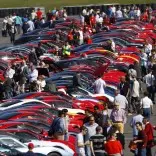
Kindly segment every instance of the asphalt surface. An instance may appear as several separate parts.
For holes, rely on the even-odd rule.
[[[128,116],[128,120],[125,126],[125,131],[124,135],[125,133],[126,143],[124,153],[125,156],[133,156],[133,155],[129,150],[128,145],[130,141],[131,139],[132,141],[132,129],[129,125],[131,119],[134,114],[130,116]],[[6,46],[12,45],[10,42],[10,38],[8,37],[2,37],[1,33],[0,35],[0,48],[1,46],[5,46],[8,45]],[[156,105],[154,105],[154,109],[153,114],[151,117],[151,123],[154,125],[156,125]],[[153,155],[151,156],[154,156],[154,154],[156,151],[156,147],[152,147],[154,148],[152,149]],[[0,19],[0,30],[1,32],[2,24],[3,19]],[[143,90],[146,90],[145,84],[142,84],[143,88]],[[16,35],[16,39],[17,38],[21,35]],[[156,135],[156,130],[155,132],[155,137]]]

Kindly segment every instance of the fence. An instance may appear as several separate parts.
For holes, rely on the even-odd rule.
[[[120,6],[118,5],[120,4],[105,4],[97,5],[93,4],[91,5],[75,6],[66,6],[62,8],[66,9],[68,15],[79,15],[82,11],[85,7],[86,8],[91,9],[91,8],[97,10],[95,9],[100,9],[102,11],[106,12],[108,7],[111,5],[113,5],[117,7]],[[156,3],[152,3],[154,4],[135,4],[140,7],[141,11],[144,11],[146,7],[147,6],[151,6],[152,8],[152,9],[156,10]],[[127,5],[120,5],[122,7],[124,6],[128,6],[132,5],[131,6],[134,4],[129,4]]]

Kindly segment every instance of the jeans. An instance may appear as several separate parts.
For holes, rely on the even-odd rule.
[[[144,149],[138,149],[138,151],[137,156],[146,156],[146,148],[142,148]]]
[[[149,119],[150,119],[151,111],[151,109],[149,108],[143,108],[143,116]]]

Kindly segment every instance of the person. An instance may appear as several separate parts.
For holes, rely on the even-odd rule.
[[[115,43],[111,38],[110,42],[111,46],[111,51],[114,52],[116,51],[115,47]]]
[[[151,70],[149,70],[148,74],[143,78],[145,83],[146,83],[148,94],[149,92],[149,96],[153,102],[154,103],[155,103],[154,98],[155,93],[154,89],[155,81],[155,76],[153,75],[153,71]]]
[[[5,74],[11,79],[12,79],[15,73],[15,70],[11,68],[11,65],[9,63],[7,70],[6,69]]]
[[[125,96],[121,95],[119,90],[116,90],[115,92],[114,103],[118,103],[121,109],[124,109],[126,111],[128,107],[128,102]]]
[[[39,75],[37,80],[38,88],[38,92],[39,92],[43,91],[45,86],[46,86],[45,76],[43,75]]]
[[[95,119],[95,121],[99,126],[103,126],[103,115],[98,106],[94,106],[94,111],[93,115]]]
[[[61,110],[64,112],[65,128],[65,136],[64,140],[67,141],[68,141],[69,137],[68,134],[69,136],[68,132],[68,128],[70,121],[69,117],[67,113],[68,113],[68,110],[66,109]]]
[[[108,137],[106,138],[109,138],[109,136],[111,133],[115,133],[116,134],[116,138],[119,142],[120,140],[121,146],[122,144],[122,149],[126,148],[125,147],[125,138],[124,134],[120,133],[117,128],[117,127],[113,125],[109,131],[108,133]]]
[[[89,120],[90,121],[84,124],[84,125],[87,129],[88,130],[86,135],[85,140],[86,142],[89,141],[90,137],[96,134],[96,128],[98,125],[99,124],[95,123],[95,120],[94,116],[90,116]],[[89,156],[91,155],[90,144],[88,144],[85,149],[86,151],[86,155]]]
[[[154,138],[153,127],[151,123],[150,123],[148,118],[143,118],[143,123],[145,126],[144,130],[146,135],[147,135],[147,143],[146,152],[146,156],[152,156],[152,154],[151,149],[153,145],[154,147]]]
[[[3,88],[4,94],[5,99],[10,99],[13,95],[13,88],[12,90],[13,84],[12,79],[8,76],[10,75],[5,74],[4,76],[5,80],[3,84]]]
[[[29,80],[30,83],[34,81],[37,81],[38,74],[38,70],[36,69],[34,65],[33,64],[30,68],[30,72],[28,76]]]
[[[13,22],[10,29],[10,42],[13,43],[15,42],[15,35],[17,31],[16,27],[14,22]]]
[[[120,108],[119,104],[117,103],[115,103],[114,107],[111,113],[110,117],[111,121],[112,119],[113,125],[117,127],[120,133],[124,133],[124,124],[126,123],[127,119],[125,110],[121,109]]]
[[[86,135],[88,131],[86,127],[84,126],[83,125],[80,129],[80,134],[79,132],[76,136],[76,151],[78,156],[86,156],[85,153],[85,146],[89,144],[89,141],[85,142],[84,140],[84,136]]]
[[[81,77],[81,73],[76,73],[73,77],[73,87],[79,87],[77,86],[82,87],[84,86],[82,86]]]
[[[127,80],[126,82],[126,77],[125,76],[121,76],[120,81],[119,87],[120,93],[120,94],[126,97],[127,99],[130,93],[130,86],[128,82]]]
[[[122,146],[120,142],[121,141],[119,141],[116,139],[117,137],[116,133],[111,133],[109,139],[108,137],[108,141],[104,144],[104,148],[108,156],[122,156],[122,149],[123,151]]]
[[[144,46],[145,50],[144,48],[145,53],[149,56],[148,57],[151,55],[152,45],[146,41],[145,44],[145,48]]]
[[[103,135],[107,138],[110,133],[111,129],[112,131],[112,125],[113,127],[112,123],[113,125],[112,120],[108,119],[103,127]]]
[[[41,8],[38,8],[36,13],[37,17],[37,19],[41,20],[39,19],[41,19],[43,14],[40,9]]]
[[[21,27],[23,23],[21,18],[17,13],[15,20],[15,25],[17,29],[18,34],[22,33],[21,32]]]
[[[27,22],[28,21],[24,22],[22,27],[23,33],[24,34],[26,34],[28,32],[29,26]]]
[[[108,108],[108,104],[106,103],[104,103],[103,106],[104,107],[102,112],[103,116],[103,126],[107,125],[107,121],[110,117],[111,111],[112,110]]]
[[[118,19],[123,18],[123,16],[120,6],[116,12],[116,19]]]
[[[141,122],[137,122],[136,125],[136,129],[138,130],[138,134],[137,138],[133,141],[136,145],[137,143],[137,154],[135,155],[140,156],[146,156],[146,151],[147,141],[147,137],[145,131],[143,130],[142,123]]]
[[[36,12],[34,11],[36,10],[32,10],[31,15],[31,20],[34,20],[37,16]]]
[[[139,110],[140,108],[139,109],[140,105],[138,105],[140,93],[140,85],[136,78],[137,77],[132,77],[133,79],[133,84],[131,94],[131,103],[133,111],[134,114],[138,108]]]
[[[83,120],[84,125],[85,123],[89,122],[90,115],[91,117],[92,115],[89,109],[85,109],[85,118]]]
[[[29,143],[28,146],[28,152],[27,152],[22,156],[36,156],[38,155],[33,152],[34,146],[34,144],[33,143]]]
[[[96,20],[94,14],[92,14],[89,19],[91,28],[95,28],[96,24]]]
[[[58,117],[55,118],[52,123],[50,127],[50,129],[48,133],[49,133],[49,135],[54,137],[54,139],[60,140],[64,140],[64,135],[66,130],[65,126],[64,113],[62,110],[59,110],[58,113]]]
[[[32,64],[37,65],[38,60],[36,52],[36,49],[33,47],[32,46],[31,52],[29,54],[29,62],[34,63]]]
[[[23,60],[21,64],[21,69],[19,83],[20,88],[20,92],[23,93],[25,92],[25,84],[26,84],[29,72],[29,70],[25,60]]]
[[[105,94],[105,90],[104,89],[106,86],[106,84],[104,80],[100,77],[93,83],[93,85],[95,89],[95,93],[98,94]]]
[[[71,47],[67,41],[63,47],[63,54],[62,52],[63,56],[67,57],[70,56],[71,52]]]
[[[79,45],[82,45],[84,42],[83,32],[80,28],[78,32],[79,32]]]
[[[144,92],[144,98],[142,98],[140,103],[141,105],[142,110],[143,108],[143,116],[149,119],[150,119],[151,113],[153,113],[153,103],[151,99],[149,98],[148,97],[148,93],[146,92]]]
[[[132,127],[133,131],[133,136],[135,139],[138,135],[138,130],[136,128],[136,123],[138,122],[142,123],[142,121],[144,117],[142,115],[141,109],[138,109],[137,111],[137,115],[133,116],[130,122],[130,126]]]
[[[103,131],[101,126],[97,126],[96,129],[96,134],[90,137],[90,142],[92,155],[95,156],[104,156],[105,154],[104,147],[104,143],[106,139],[104,135],[102,133]]]
[[[26,31],[30,32],[34,30],[35,28],[33,21],[32,22],[29,18],[27,22],[27,23],[29,26],[28,30]]]

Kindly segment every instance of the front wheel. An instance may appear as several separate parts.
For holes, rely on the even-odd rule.
[[[46,156],[62,156],[62,155],[56,152],[51,152],[53,153],[50,153]]]

